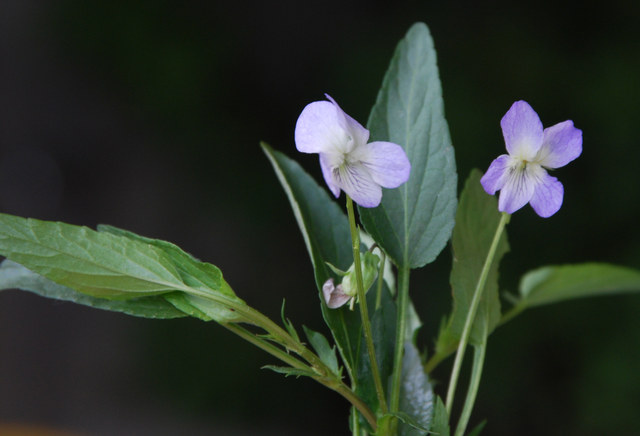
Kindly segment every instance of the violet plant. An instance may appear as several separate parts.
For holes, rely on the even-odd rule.
[[[509,248],[505,229],[511,215],[529,202],[538,215],[549,218],[561,208],[564,186],[546,171],[564,166],[582,153],[582,132],[569,120],[544,129],[536,112],[524,101],[515,102],[501,121],[507,152],[492,162],[484,176],[476,169],[469,175],[458,199],[454,153],[445,119],[435,52],[427,26],[415,23],[397,48],[365,128],[344,112],[332,97],[306,105],[295,126],[295,146],[302,153],[318,153],[322,175],[331,193],[338,199],[344,190],[347,213],[295,160],[265,144],[261,144],[288,198],[309,253],[319,305],[331,337],[304,327],[305,339],[283,311],[281,322],[273,321],[239,297],[216,266],[199,260],[172,244],[104,225],[96,229],[0,214],[0,254],[6,257],[0,267],[0,289],[19,289],[95,307],[150,318],[192,317],[217,323],[281,361],[265,367],[286,375],[310,377],[343,397],[352,408],[345,422],[353,435],[478,435],[482,426],[466,433],[481,378],[488,337],[492,331],[528,308],[574,298],[640,290],[640,270],[601,263],[542,266],[527,273],[521,279],[518,296],[504,296],[510,306],[503,312],[498,283],[498,265]],[[421,321],[410,297],[410,272],[433,262],[449,243],[454,254],[450,280],[454,306],[437,333],[434,350],[426,350],[416,340]],[[467,392],[459,416],[452,412],[463,360],[468,347],[474,350]],[[442,361],[456,353],[447,390],[435,389],[429,375]],[[353,202],[358,206],[359,226]],[[500,190],[499,202],[492,196]]]

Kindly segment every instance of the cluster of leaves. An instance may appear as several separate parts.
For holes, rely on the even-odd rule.
[[[481,190],[479,171],[473,171],[466,182],[457,205],[457,179],[454,154],[445,117],[433,42],[426,26],[420,23],[413,26],[396,50],[368,122],[372,139],[402,144],[413,166],[409,181],[398,189],[385,191],[380,207],[358,210],[366,233],[385,253],[399,272],[399,289],[381,274],[382,295],[370,292],[367,298],[380,373],[384,383],[393,379],[395,347],[404,349],[399,398],[400,435],[449,434],[449,420],[442,401],[435,395],[427,373],[457,347],[478,279],[500,218],[495,199]],[[216,266],[197,260],[173,244],[107,226],[99,226],[97,231],[67,224],[41,221],[0,214],[0,253],[7,258],[0,266],[0,289],[20,288],[48,297],[148,318],[170,318],[190,316],[228,326],[240,323],[256,324],[255,312],[233,292]],[[336,356],[336,347],[355,394],[374,412],[379,408],[358,312],[345,307],[329,310],[322,297],[322,284],[336,274],[329,264],[346,271],[353,262],[348,221],[343,211],[319,184],[294,161],[263,143],[262,147],[286,193],[303,236],[313,267],[324,319],[331,332],[335,348],[322,334],[305,329],[308,340],[332,377],[342,378],[343,371]],[[504,233],[490,269],[470,338],[470,345],[484,344],[491,331],[526,308],[578,297],[640,290],[640,271],[604,264],[545,266],[523,276],[518,297],[512,297],[512,310],[502,313],[498,284],[498,263],[509,247]],[[408,290],[410,270],[423,267],[438,257],[450,239],[454,256],[450,282],[453,290],[453,310],[438,335],[434,354],[428,362],[415,341],[415,332],[422,325],[410,300],[402,301],[402,293]],[[270,367],[286,374],[318,377],[318,373],[293,365],[289,367]],[[302,343],[292,324],[283,314],[284,328],[294,343]],[[398,318],[402,320],[401,344],[397,343]],[[292,342],[279,343],[289,350]]]

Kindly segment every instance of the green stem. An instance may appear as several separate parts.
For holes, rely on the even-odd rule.
[[[453,353],[457,348],[459,341],[457,341],[452,343],[444,349],[440,350],[436,350],[436,353],[431,356],[424,366],[425,372],[429,374],[445,359]]]
[[[397,307],[396,337],[394,355],[394,362],[392,378],[392,387],[390,403],[390,411],[395,414],[399,409],[399,405],[401,385],[402,367],[406,330],[406,314],[408,305],[409,283],[410,268],[407,266],[399,270],[399,279]]]
[[[358,230],[355,221],[355,214],[352,199],[346,194],[346,201],[351,234],[356,280],[356,284],[363,329],[368,353],[371,364],[371,368],[378,401],[382,414],[387,414],[387,406],[377,361],[369,317],[366,297],[363,284],[362,269],[360,258],[360,243]]]
[[[381,256],[380,265],[378,275],[378,279],[376,293],[376,303],[375,307],[377,311],[381,305],[381,301],[384,279],[384,271],[385,267],[386,257],[385,253],[380,249]]]
[[[485,338],[485,342],[478,346],[474,347],[474,357],[470,383],[462,412],[454,436],[463,436],[465,431],[474,405],[478,390],[482,372],[486,348],[486,336]]]
[[[510,215],[503,212],[495,233],[480,274],[467,315],[457,351],[448,388],[446,402],[446,411],[450,417],[456,388],[466,347],[467,346],[471,330],[482,295],[488,274],[495,255],[496,250],[502,234],[503,230],[509,219]]]

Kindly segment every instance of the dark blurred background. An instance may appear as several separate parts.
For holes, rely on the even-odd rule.
[[[584,155],[556,174],[565,185],[564,207],[550,220],[539,219],[528,206],[515,215],[508,229],[513,251],[503,260],[502,288],[515,293],[520,275],[543,264],[596,260],[640,267],[639,200],[640,2],[450,2],[416,1],[380,2],[327,0],[322,2],[153,1],[7,0],[0,2],[0,210],[7,213],[92,226],[104,222],[153,237],[171,240],[200,258],[218,265],[236,292],[250,304],[277,319],[283,297],[293,323],[324,331],[306,251],[285,197],[257,143],[262,139],[298,160],[320,180],[316,157],[296,154],[293,139],[295,122],[304,105],[330,92],[350,115],[365,122],[396,44],[415,20],[429,24],[437,49],[446,110],[458,162],[460,185],[472,167],[484,169],[504,148],[498,122],[514,100],[526,99],[548,126],[570,118],[584,133]],[[0,422],[33,423],[90,435],[220,435],[347,435],[347,401],[309,380],[288,378],[260,369],[274,360],[216,325],[187,319],[164,321],[140,319],[49,300],[18,291],[0,292]],[[532,310],[496,331],[490,340],[485,371],[472,426],[487,417],[487,435],[640,435],[640,294],[578,301]],[[412,295],[425,324],[420,341],[430,349],[440,319],[449,309],[449,249],[434,264],[412,274]],[[451,362],[447,361],[434,374],[438,392],[443,396]]]

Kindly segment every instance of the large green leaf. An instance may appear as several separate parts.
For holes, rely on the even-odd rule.
[[[481,186],[480,179],[482,175],[479,170],[473,170],[465,184],[456,216],[456,225],[453,232],[452,242],[453,252],[453,265],[450,279],[453,290],[454,305],[448,333],[458,340],[461,336],[469,308],[475,289],[501,217],[495,197],[488,195]],[[484,342],[485,333],[490,334],[500,321],[501,313],[498,289],[498,266],[502,257],[509,249],[506,232],[503,232],[495,253],[495,256],[490,268],[470,336],[470,344],[479,344]]]
[[[436,397],[435,407],[434,412],[433,423],[430,429],[431,433],[435,435],[442,436],[450,436],[449,420],[445,405],[440,397]]]
[[[450,236],[454,223],[456,204],[457,176],[449,132],[445,118],[435,52],[429,30],[425,24],[417,23],[411,27],[405,38],[398,45],[371,113],[368,123],[372,141],[389,141],[401,145],[405,150],[412,166],[409,181],[399,188],[384,191],[381,205],[375,209],[359,208],[360,216],[366,230],[399,266],[420,267],[434,260],[444,247]]]
[[[322,293],[322,287],[326,280],[332,277],[337,280],[341,279],[327,266],[328,262],[345,272],[353,262],[350,233],[347,217],[335,202],[328,196],[327,191],[318,185],[313,178],[294,161],[266,144],[261,143],[263,150],[269,159],[287,196],[302,234],[313,265],[317,289],[321,304],[323,316],[333,335],[350,375],[356,367],[360,340],[360,317],[358,311],[351,311],[346,307],[331,310],[326,306]]]
[[[148,318],[168,319],[187,316],[186,314],[176,308],[161,296],[152,296],[136,298],[125,300],[112,300],[90,296],[61,285],[29,270],[21,265],[9,260],[4,260],[0,265],[0,290],[13,289],[19,289],[36,293],[44,297],[72,302],[100,309],[120,312],[130,315]]]
[[[536,269],[524,275],[520,283],[520,300],[517,305],[523,307],[528,307],[554,303],[570,299],[578,298],[640,291],[640,270],[604,263],[585,263],[570,265],[547,266]]]
[[[125,237],[95,231],[88,228],[57,222],[51,222],[0,214],[0,254],[55,282],[92,296],[115,299],[120,298],[125,299],[157,294],[186,288],[173,263],[163,251],[153,246]]]

